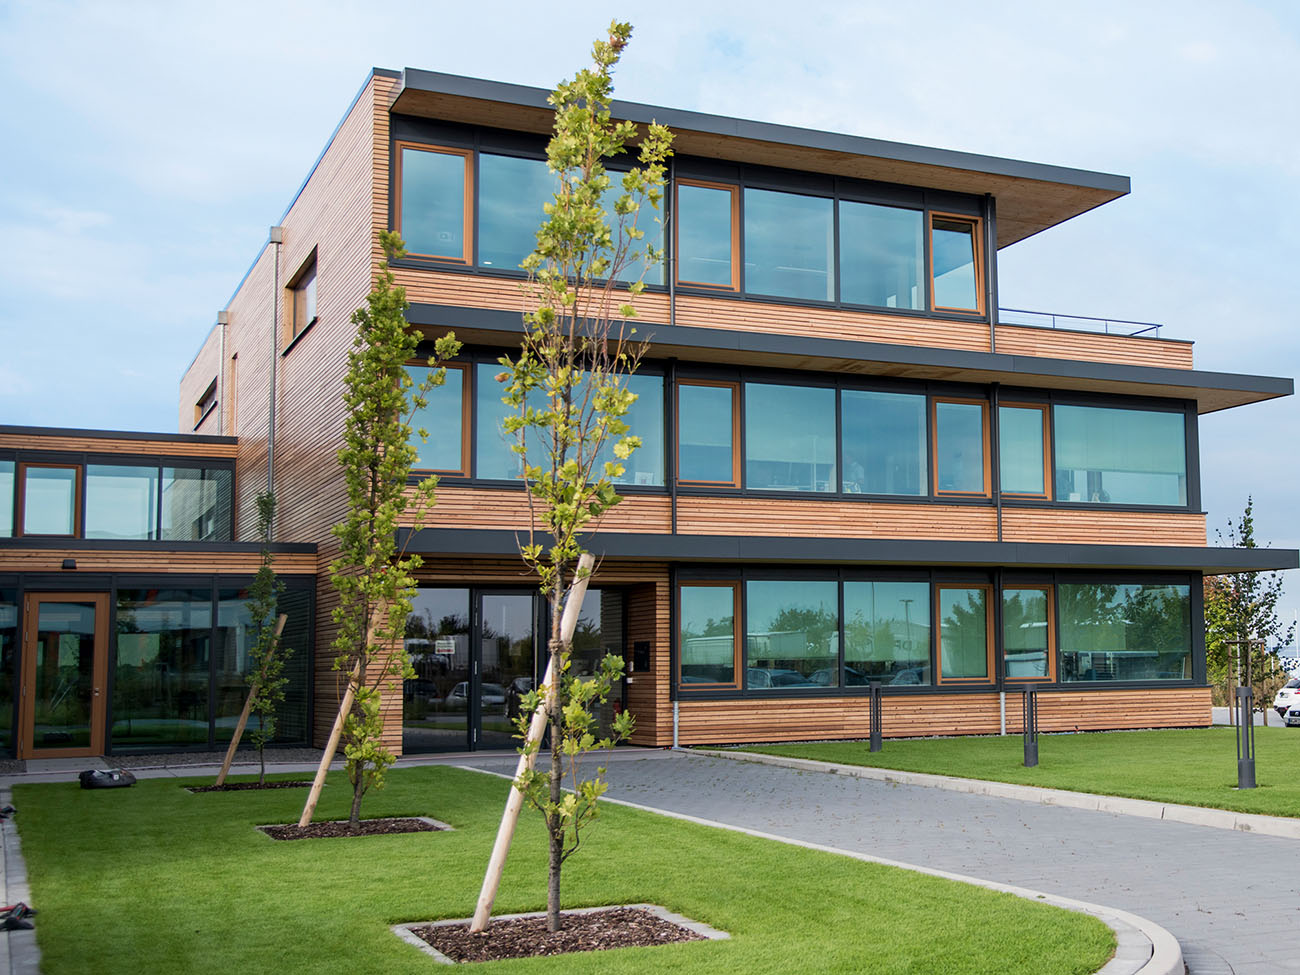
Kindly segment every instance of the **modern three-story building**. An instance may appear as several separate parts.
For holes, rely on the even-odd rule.
[[[1293,393],[1291,379],[1198,371],[1189,344],[1138,325],[999,313],[997,252],[1129,192],[1125,177],[620,102],[617,117],[668,124],[676,134],[662,232],[667,257],[637,301],[637,335],[648,343],[629,423],[644,443],[626,464],[622,497],[590,544],[600,558],[576,641],[577,668],[610,651],[625,656],[630,673],[614,704],[636,714],[634,742],[652,745],[858,737],[867,733],[870,684],[881,684],[885,735],[1017,731],[1021,690],[1038,688],[1042,727],[1060,730],[1208,725],[1201,578],[1228,570],[1296,567],[1296,551],[1210,548],[1200,499],[1199,415]],[[180,381],[180,435],[149,442],[155,537],[97,543],[90,511],[110,468],[138,464],[123,436],[0,430],[0,471],[13,477],[10,538],[1,540],[0,621],[13,685],[55,694],[32,675],[51,647],[78,642],[20,617],[82,599],[100,608],[104,633],[83,639],[109,675],[95,740],[110,750],[141,746],[123,718],[156,728],[154,747],[184,720],[210,746],[228,733],[231,677],[240,667],[222,616],[253,556],[254,497],[270,485],[280,502],[274,537],[299,597],[295,685],[285,739],[323,741],[337,705],[327,568],[346,498],[334,458],[343,436],[342,384],[352,325],[381,259],[378,231],[399,230],[409,253],[393,265],[412,305],[407,318],[429,340],[453,330],[465,345],[422,417],[421,469],[439,475],[438,503],[423,527],[402,529],[402,543],[425,558],[405,643],[418,675],[388,693],[389,742],[407,751],[508,747],[517,700],[538,678],[545,608],[516,554],[527,511],[517,460],[503,434],[497,358],[517,345],[522,328],[521,270],[554,183],[543,153],[553,117],[541,90],[421,71],[373,71]],[[81,563],[104,546],[151,552],[154,576],[194,571],[167,548],[165,495],[175,452],[218,458],[230,525],[202,559],[209,634],[190,691],[207,706],[184,718],[162,645],[179,644],[165,620],[141,640],[138,564],[81,576]],[[30,500],[61,469],[69,515],[56,532],[28,531]],[[10,722],[19,752],[43,746],[36,706],[22,705]],[[135,657],[151,661],[150,690],[131,690]]]

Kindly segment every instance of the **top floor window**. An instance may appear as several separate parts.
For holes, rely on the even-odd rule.
[[[395,147],[398,167],[398,227],[409,253],[467,264],[472,260],[472,219],[473,155],[472,150],[398,143]]]
[[[739,215],[739,188],[734,186],[678,180],[676,188],[675,237],[677,252],[677,274],[679,282],[735,290],[740,288],[738,231]]]
[[[1186,420],[1183,413],[1057,404],[1053,410],[1055,433],[1055,473],[1057,501],[1182,506],[1187,505]]]
[[[317,267],[315,251],[291,279],[288,289],[289,340],[294,339],[317,321]]]
[[[772,296],[825,301],[834,300],[834,264],[833,201],[827,198],[748,188],[744,192],[745,287],[747,292]]]
[[[840,283],[842,301],[853,304],[917,310],[924,309],[924,261],[923,216],[921,211],[844,200],[839,203]]]
[[[0,460],[0,537],[12,537],[14,530],[14,520],[13,516],[15,463],[11,460]]]
[[[983,308],[980,267],[981,250],[978,235],[979,221],[973,218],[938,214],[931,214],[931,241],[933,269],[933,290],[932,301],[934,309],[982,313]]]

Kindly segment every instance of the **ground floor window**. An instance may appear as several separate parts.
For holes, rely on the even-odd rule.
[[[1062,680],[1073,682],[1189,679],[1192,675],[1191,639],[1192,635],[1191,591],[1189,585],[1154,585],[1107,583],[1059,584],[1060,627]]]

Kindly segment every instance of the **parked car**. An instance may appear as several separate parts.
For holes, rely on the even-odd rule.
[[[1290,726],[1300,727],[1300,701],[1297,701],[1286,713],[1283,717],[1285,726]]]
[[[1292,678],[1279,690],[1273,703],[1273,707],[1279,715],[1286,716],[1287,711],[1294,705],[1300,706],[1300,678]]]
[[[481,704],[484,709],[501,708],[506,702],[506,690],[498,684],[485,682],[481,686]],[[443,702],[444,710],[463,710],[467,707],[468,689],[468,682],[463,681],[456,684],[448,693]]]

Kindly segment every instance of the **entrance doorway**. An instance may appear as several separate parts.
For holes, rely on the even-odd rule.
[[[19,758],[82,757],[103,755],[105,732],[109,610],[107,593],[28,593],[24,603],[24,638],[21,664],[19,733],[16,753]]]

